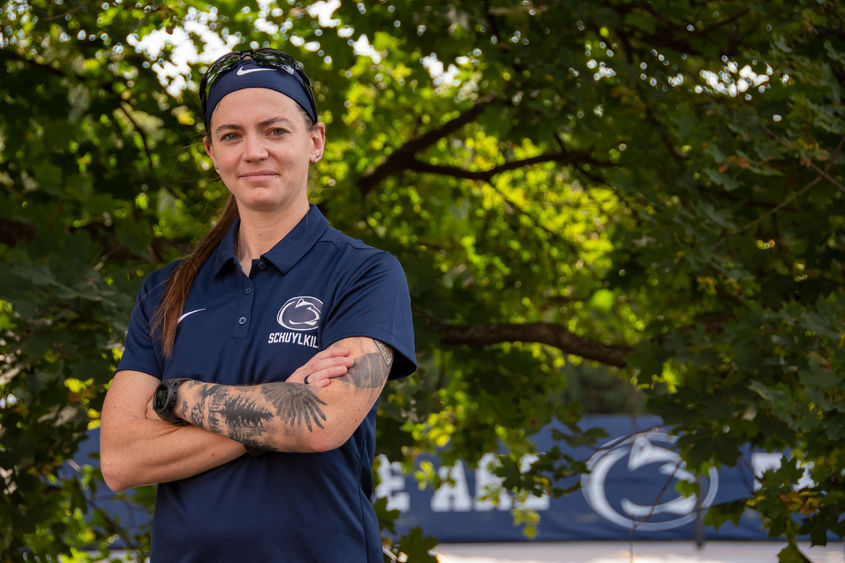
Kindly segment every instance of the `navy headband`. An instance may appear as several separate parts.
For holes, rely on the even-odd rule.
[[[246,59],[239,62],[230,70],[216,79],[210,89],[204,119],[206,128],[210,127],[211,116],[216,106],[224,96],[238,90],[248,88],[264,88],[274,90],[291,98],[302,107],[314,123],[318,121],[309,99],[305,85],[292,67],[289,72],[257,64],[252,60]]]

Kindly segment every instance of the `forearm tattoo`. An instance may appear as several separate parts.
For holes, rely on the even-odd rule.
[[[245,389],[222,385],[197,383],[200,387],[197,392],[195,402],[190,408],[186,400],[181,407],[181,416],[192,424],[229,437],[251,448],[269,449],[269,443],[265,434],[266,428],[265,423],[277,415],[284,424],[294,428],[305,426],[312,433],[316,427],[323,428],[326,416],[321,407],[327,405],[306,386],[294,383],[275,382],[258,386],[261,395],[269,405],[250,394],[244,394]]]
[[[321,408],[327,404],[320,399],[305,385],[291,384],[281,383],[283,384],[266,384],[261,386],[262,395],[275,407],[276,413],[285,423],[295,427],[305,423],[309,431],[313,431],[313,425],[323,428],[322,421],[326,421],[326,417]]]
[[[373,340],[376,346],[381,353],[384,360],[385,365],[389,368],[391,367],[393,358],[393,352],[391,348],[378,340]]]
[[[389,348],[376,341],[378,352],[371,352],[355,358],[355,363],[348,371],[344,379],[357,388],[362,389],[380,389],[386,380],[388,375],[390,366],[392,359],[392,353]]]
[[[192,424],[196,426],[204,427],[216,433],[226,435],[245,444],[254,446],[259,445],[256,440],[264,430],[264,423],[272,418],[273,413],[248,395],[233,392],[225,386],[214,384],[201,384],[196,402],[189,410],[187,401],[182,405],[182,416]]]
[[[326,405],[308,386],[296,383],[278,382],[268,383],[252,387],[239,387],[190,381],[190,386],[199,386],[192,401],[184,400],[180,408],[180,416],[195,426],[202,427],[240,442],[249,448],[271,450],[266,424],[277,416],[287,431],[307,428],[309,432],[324,428],[327,417],[323,410]],[[366,353],[355,358],[355,362],[342,380],[359,389],[379,391],[387,379],[393,359],[393,350],[388,346],[374,339],[376,351]]]

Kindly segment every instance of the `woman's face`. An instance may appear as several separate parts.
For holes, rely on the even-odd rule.
[[[322,155],[325,141],[325,129],[321,122],[311,129],[297,103],[285,95],[265,88],[249,88],[235,91],[227,95],[218,103],[211,117],[209,136],[204,139],[205,148],[223,182],[236,199],[240,210],[281,211],[307,206],[307,183],[309,162],[315,162]]]

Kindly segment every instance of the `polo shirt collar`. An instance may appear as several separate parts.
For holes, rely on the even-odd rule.
[[[214,271],[215,275],[219,275],[225,267],[235,263],[234,249],[236,237],[240,223],[240,218],[236,218],[217,248],[214,263]]]
[[[324,234],[329,225],[328,221],[315,204],[311,204],[308,212],[303,218],[286,236],[267,252],[261,256],[273,264],[283,273],[289,271],[313,246]],[[240,223],[240,217],[234,222],[218,247],[216,253],[214,265],[214,270],[217,275],[229,264],[235,264],[234,248],[236,238]]]
[[[315,205],[311,204],[308,212],[302,220],[280,241],[271,249],[262,256],[272,263],[283,273],[287,273],[314,245],[324,234],[329,225],[328,221]]]

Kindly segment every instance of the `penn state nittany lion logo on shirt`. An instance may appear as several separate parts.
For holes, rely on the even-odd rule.
[[[315,349],[319,349],[316,331],[319,327],[323,303],[320,299],[310,296],[299,296],[288,299],[277,313],[276,320],[287,331],[275,332],[269,332],[266,343],[271,344],[291,344]],[[316,333],[306,334],[312,331]]]
[[[316,330],[320,319],[323,302],[315,297],[305,296],[300,296],[289,299],[282,307],[277,314],[277,320],[280,325],[289,330],[301,332]]]

